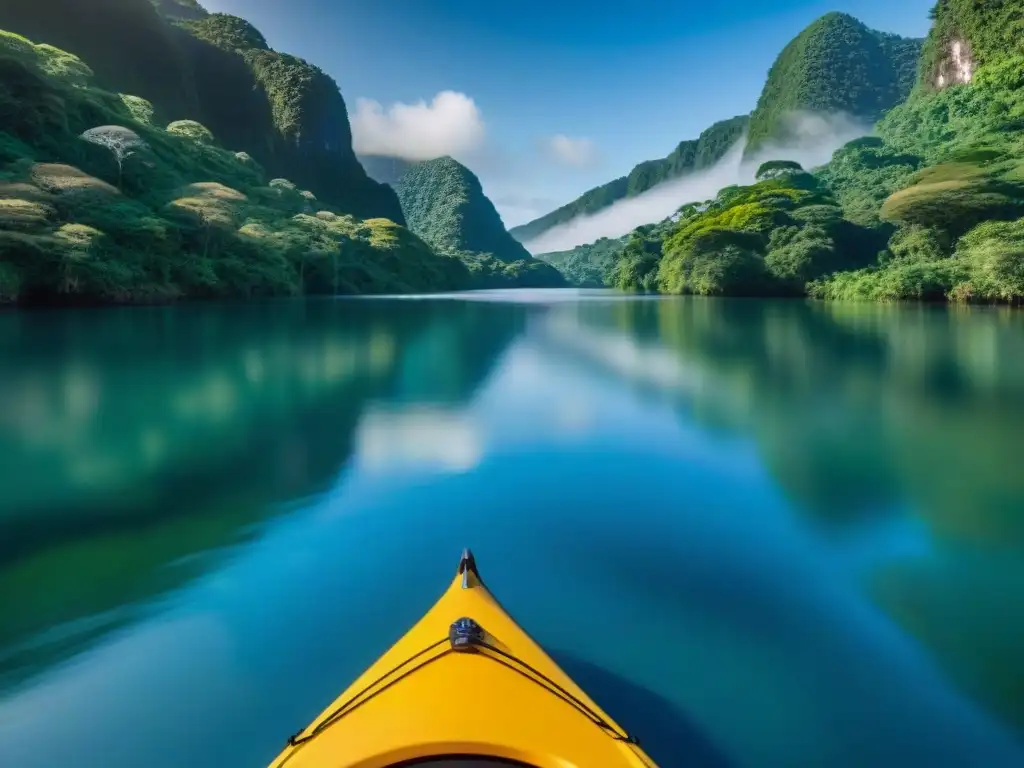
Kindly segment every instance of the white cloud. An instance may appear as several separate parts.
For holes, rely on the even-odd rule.
[[[473,152],[484,143],[486,128],[480,111],[473,99],[463,93],[442,90],[428,103],[422,100],[413,104],[395,103],[386,109],[379,101],[358,98],[351,120],[355,153],[365,155],[386,155],[411,160],[428,160],[447,155],[458,156]]]
[[[619,237],[642,225],[660,221],[671,215],[683,204],[711,199],[723,188],[735,184],[753,184],[758,166],[766,160],[794,160],[809,169],[827,163],[835,150],[852,140],[868,133],[871,128],[845,115],[820,115],[800,113],[789,116],[789,133],[793,138],[781,144],[765,145],[752,157],[743,159],[745,139],[741,140],[716,165],[699,172],[663,183],[641,195],[623,200],[591,216],[582,216],[550,230],[524,245],[534,254],[565,250],[584,244],[591,243],[602,237]]]
[[[598,156],[595,144],[592,140],[583,137],[577,138],[570,137],[563,134],[556,134],[542,140],[542,145],[547,155],[557,162],[563,165],[580,168],[589,167],[596,163]]]

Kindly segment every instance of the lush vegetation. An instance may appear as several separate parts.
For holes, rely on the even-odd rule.
[[[373,178],[390,183],[397,191],[409,228],[437,251],[457,257],[465,263],[473,277],[473,285],[482,288],[517,287],[559,287],[565,285],[565,280],[559,271],[547,263],[533,258],[526,249],[507,232],[496,209],[484,193],[478,178],[467,168],[450,157],[415,163],[388,157],[365,157],[360,159]]]
[[[1011,0],[980,2],[976,0],[939,0],[932,14],[934,25],[924,47],[919,75],[921,84],[928,88],[943,87],[939,82],[940,75],[946,75],[946,84],[953,81],[950,64],[953,44],[960,42],[962,54],[976,65],[990,70],[990,75],[999,70],[1007,74],[1014,69],[1020,72],[1019,58],[1023,53],[1024,16],[1018,3]]]
[[[352,151],[347,109],[334,81],[312,65],[297,58],[269,50],[262,35],[244,20],[222,14],[208,14],[193,0],[89,0],[38,0],[34,2],[0,3],[0,28],[71,52],[94,68],[97,85],[111,91],[137,95],[154,105],[160,124],[186,119],[205,125],[224,146],[248,153],[273,176],[288,178],[323,201],[362,218],[383,217],[404,224],[394,191],[369,179]]]
[[[0,301],[56,301],[149,302],[187,297],[260,296],[302,293],[353,293],[442,290],[470,286],[470,273],[459,260],[435,253],[407,229],[387,219],[359,220],[285,179],[270,179],[251,156],[218,147],[212,132],[196,121],[174,121],[165,128],[153,124],[154,107],[141,97],[127,97],[94,87],[90,67],[71,54],[3,31],[0,40]]]
[[[425,291],[499,286],[565,284],[557,270],[534,259],[508,235],[472,173],[438,164],[416,171],[425,193],[409,205],[430,245],[404,227],[405,217],[395,190],[370,178],[353,153],[346,106],[333,80],[306,61],[271,50],[262,34],[246,21],[226,14],[209,14],[194,0],[98,0],[88,6],[68,0],[43,0],[0,7],[0,22],[15,31],[0,34],[0,302],[148,302],[190,297]],[[27,31],[63,46],[37,45],[19,33]]]
[[[1024,297],[1024,137],[1024,52],[1016,34],[1024,23],[1009,5],[949,0],[935,7],[933,29],[923,49],[917,81],[906,100],[883,115],[874,135],[851,142],[836,152],[829,164],[808,174],[784,160],[763,164],[753,186],[723,189],[714,200],[683,207],[673,219],[633,232],[607,277],[610,283],[624,289],[676,293],[751,295],[808,295],[821,299],[894,301],[903,299],[1019,303]],[[880,36],[845,16],[833,14],[817,22],[783,53],[766,90],[802,97],[858,91],[858,109],[884,111],[889,96],[909,87],[912,79],[901,70],[892,87],[857,90],[863,82],[883,83],[868,61],[899,60],[911,42]],[[876,59],[860,55],[869,43],[891,51]],[[798,105],[834,110],[837,105],[811,99]],[[753,139],[765,131],[757,113],[750,124]],[[846,67],[845,86],[832,82]],[[782,95],[766,103],[786,105]]]
[[[500,260],[511,261],[530,258],[528,252],[507,233],[495,208],[484,194],[478,178],[467,168],[450,157],[411,164],[396,186],[404,213],[411,228],[427,242],[439,250],[491,253]]]
[[[721,191],[714,200],[684,206],[673,219],[655,228],[641,228],[632,234],[611,275],[611,282],[621,289],[707,295],[800,295],[808,281],[840,270],[864,265],[864,253],[872,253],[871,246],[884,244],[873,231],[845,220],[836,201],[817,179],[794,164],[769,164],[760,170],[761,181],[747,187],[731,187]]]
[[[354,155],[347,108],[335,82],[318,68],[299,58],[269,50],[263,35],[248,22],[226,14],[210,14],[198,20],[181,23],[180,28],[191,35],[185,42],[197,71],[197,87],[206,118],[202,121],[232,146],[250,153],[273,175],[284,176],[316,194],[321,199],[361,217],[385,217],[404,224],[401,211],[393,190],[370,179]],[[238,114],[240,101],[249,113],[244,118]]]
[[[702,133],[698,139],[681,142],[671,154],[664,159],[644,162],[635,167],[627,178],[626,196],[630,197],[642,194],[665,181],[707,168],[713,165],[724,157],[726,153],[740,141],[748,124],[748,117],[743,115],[716,123]]]
[[[591,288],[605,287],[608,283],[608,273],[614,267],[628,240],[628,236],[621,238],[602,238],[592,244],[580,246],[568,251],[553,252],[537,255],[538,259],[548,262],[559,270],[570,284],[580,287]]]
[[[1018,274],[1024,265],[1019,233],[1024,212],[1024,165],[1019,160],[1024,142],[1024,99],[1019,88],[1024,81],[1024,52],[1018,36],[1022,23],[1019,9],[1008,3],[982,4],[960,0],[946,0],[935,7],[934,24],[922,54],[918,83],[908,100],[887,114],[876,127],[879,137],[870,144],[844,148],[821,175],[837,187],[852,216],[875,217],[890,227],[889,245],[870,268],[822,280],[809,286],[811,295],[823,298],[892,300],[922,299],[1019,303],[1024,296]]]
[[[828,113],[840,112],[872,122],[906,98],[914,85],[921,42],[872,30],[846,14],[831,13],[814,22],[784,49],[770,71],[755,111],[749,116],[740,116],[714,124],[695,141],[683,141],[667,158],[641,163],[628,175],[589,191],[574,201],[534,221],[513,229],[512,234],[522,242],[529,242],[548,230],[579,216],[594,213],[624,198],[638,195],[667,180],[713,165],[747,134],[746,152],[751,153],[770,139],[785,141],[789,129],[797,127],[792,117],[799,112]]]
[[[802,111],[830,114],[838,112],[873,121],[906,98],[914,83],[921,41],[875,32],[847,14],[830,13],[814,22],[786,46],[772,67],[756,108],[751,116],[746,151],[752,153],[769,140],[786,140],[789,116]]]
[[[741,140],[748,121],[747,116],[738,116],[715,124],[703,132],[697,140],[682,141],[670,155],[662,159],[643,162],[635,167],[630,174],[584,193],[580,198],[536,220],[512,229],[511,234],[521,242],[529,242],[553,227],[563,224],[579,216],[593,214],[624,198],[636,196],[651,189],[661,183],[713,165]]]

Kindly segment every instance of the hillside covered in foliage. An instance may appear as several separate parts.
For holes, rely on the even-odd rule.
[[[470,241],[448,240],[431,223],[445,221],[440,210],[420,210],[417,228],[431,236],[434,247],[409,230],[395,189],[370,177],[354,154],[347,107],[334,81],[314,65],[271,49],[262,34],[242,18],[206,12],[196,0],[40,0],[0,6],[0,50],[0,302],[152,302],[186,298],[246,297],[316,293],[424,292],[531,284],[565,284],[557,270],[532,258],[506,234],[491,204],[471,198],[448,213],[456,219],[468,204],[470,220],[483,222],[484,234],[469,227]],[[488,241],[488,205],[498,228]],[[447,188],[438,188],[437,206],[449,200]]]
[[[802,295],[807,282],[839,270],[861,267],[884,243],[873,230],[848,222],[830,192],[813,176],[792,163],[767,163],[759,170],[757,183],[748,187],[732,187],[722,190],[713,201],[684,207],[676,221],[662,231],[634,233],[613,269],[612,278],[618,288],[707,295]]]
[[[538,254],[536,258],[545,261],[558,269],[571,285],[586,288],[601,288],[606,286],[607,274],[613,266],[629,240],[629,235],[621,238],[602,238],[591,244],[579,246],[571,250]]]
[[[921,41],[875,31],[847,14],[831,13],[816,20],[785,47],[771,68],[759,101],[750,119],[746,152],[752,154],[768,141],[786,142],[791,129],[786,117],[801,112],[826,114],[841,113],[872,122],[906,98],[914,85]]]
[[[935,7],[933,27],[921,50],[915,81],[906,99],[883,114],[872,135],[840,147],[829,163],[808,173],[791,162],[766,162],[753,186],[724,188],[714,199],[683,205],[671,219],[639,229],[620,241],[613,265],[602,272],[606,283],[628,290],[715,295],[806,295],[823,299],[892,301],[913,300],[1019,303],[1024,297],[1024,103],[1020,94],[1024,79],[1024,22],[1018,3],[981,4],[968,0],[944,0]],[[850,34],[875,36],[833,17]],[[573,264],[590,246],[560,258]],[[880,37],[880,44],[896,45],[892,38]],[[906,76],[899,75],[899,89],[906,87]]]
[[[748,120],[747,116],[738,116],[715,124],[703,132],[698,139],[681,142],[671,154],[662,159],[643,162],[633,168],[630,174],[588,191],[572,202],[538,219],[514,228],[509,232],[520,242],[527,243],[553,228],[582,215],[592,215],[623,199],[641,194],[664,182],[708,167],[716,163],[742,138]]]
[[[36,0],[32,2],[0,3],[0,28],[77,55],[94,70],[96,84],[108,90],[140,96],[154,105],[159,122],[165,125],[174,120],[191,119],[207,126],[224,146],[249,153],[273,177],[286,177],[324,201],[361,218],[383,217],[404,224],[394,191],[369,179],[353,153],[347,108],[334,81],[314,66],[298,58],[270,50],[263,36],[244,20],[223,14],[208,14],[193,0],[92,0]]]
[[[525,248],[508,233],[495,207],[485,194],[479,180],[472,171],[451,157],[443,157],[428,161],[412,162],[390,157],[370,156],[359,158],[373,178],[388,183],[396,189],[409,228],[439,253],[455,255],[466,263],[474,277],[474,285],[481,287],[561,287],[567,283],[560,272],[545,262],[533,258]]]
[[[1019,3],[978,3],[971,0],[941,0],[934,10],[934,24],[922,53],[917,83],[910,97],[877,124],[878,138],[843,148],[821,174],[854,217],[877,217],[879,229],[889,234],[888,247],[864,270],[834,275],[809,286],[812,296],[835,299],[923,299],[1020,303],[1024,295],[1024,163],[1021,159],[1024,142],[1024,100],[1020,86],[1024,83],[1024,21]]]
[[[438,254],[406,228],[386,218],[362,219],[283,178],[272,178],[250,154],[222,148],[213,132],[194,120],[161,121],[155,105],[141,97],[100,89],[90,65],[68,52],[0,31],[0,280],[0,302],[147,302],[189,298],[244,297],[320,293],[410,292],[471,287],[471,275],[458,259]]]
[[[771,69],[753,114],[738,116],[712,125],[696,141],[683,141],[667,158],[638,164],[630,174],[589,191],[576,200],[510,232],[518,239],[527,244],[548,230],[582,215],[593,214],[622,199],[638,195],[665,181],[692,173],[715,164],[746,135],[746,154],[751,154],[768,140],[787,141],[794,126],[791,116],[803,112],[824,114],[839,113],[872,122],[907,97],[914,83],[921,41],[875,31],[846,14],[830,13],[814,22],[787,45]]]

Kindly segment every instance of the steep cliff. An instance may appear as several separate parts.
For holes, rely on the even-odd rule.
[[[479,180],[471,170],[449,156],[417,163],[396,158],[372,156],[359,158],[372,177],[390,183],[397,191],[409,228],[439,252],[458,256],[470,269],[477,287],[556,287],[565,285],[565,280],[559,271],[546,262],[534,259],[524,247],[509,234],[492,202],[486,196]]]
[[[346,105],[335,82],[321,70],[299,58],[270,50],[262,34],[245,20],[225,14],[213,14],[181,25],[197,40],[211,46],[233,58],[230,80],[226,78],[223,57],[212,56],[199,45],[187,46],[195,63],[195,76],[199,98],[208,126],[232,144],[252,154],[274,175],[285,176],[329,202],[362,217],[382,216],[404,224],[400,206],[392,190],[371,180],[355,157]],[[238,64],[243,62],[252,84],[248,91],[237,95],[254,109],[263,105],[247,96],[255,92],[269,109],[270,122],[242,120],[226,92],[234,93],[245,76]]]
[[[322,200],[360,217],[384,217],[403,223],[400,205],[392,190],[369,179],[352,150],[347,108],[335,82],[316,67],[300,59],[270,50],[261,34],[244,20],[222,14],[208,14],[193,0],[93,0],[39,0],[29,3],[0,3],[0,27],[69,51],[88,61],[102,87],[143,97],[154,105],[160,123],[189,118],[207,126],[225,145],[252,155],[271,175],[289,178]]]
[[[20,0],[16,2],[0,2],[0,28],[67,51],[86,61],[96,74],[97,81],[110,90],[138,95],[154,103],[171,119],[184,118],[202,119],[191,66],[174,27],[164,21],[149,0]]]
[[[384,218],[357,219],[283,178],[271,179],[250,155],[227,148],[209,129],[196,121],[177,121],[164,128],[154,118],[154,106],[141,97],[110,92],[96,86],[92,68],[73,54],[0,30],[0,188],[0,303],[127,303],[160,302],[183,298],[247,298],[279,295],[435,291],[470,287],[471,275],[460,259],[438,254],[406,228]]]
[[[786,141],[788,128],[786,116],[795,112],[832,113],[841,112],[871,123],[907,97],[913,85],[922,42],[872,30],[856,19],[846,14],[830,13],[815,21],[786,46],[770,69],[766,84],[750,120],[746,152],[751,153],[769,140]]]
[[[510,262],[531,257],[525,248],[508,234],[496,209],[484,193],[478,178],[467,168],[450,157],[443,158],[412,164],[397,184],[397,192],[410,228],[436,249],[451,252],[465,251],[479,253],[492,253],[498,260]]]

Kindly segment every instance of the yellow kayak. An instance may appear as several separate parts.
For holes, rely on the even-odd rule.
[[[471,552],[464,551],[454,582],[424,617],[306,728],[293,736],[270,768],[395,768],[399,766],[477,768],[517,765],[532,768],[656,768],[637,743],[586,695],[501,607],[482,582]]]

